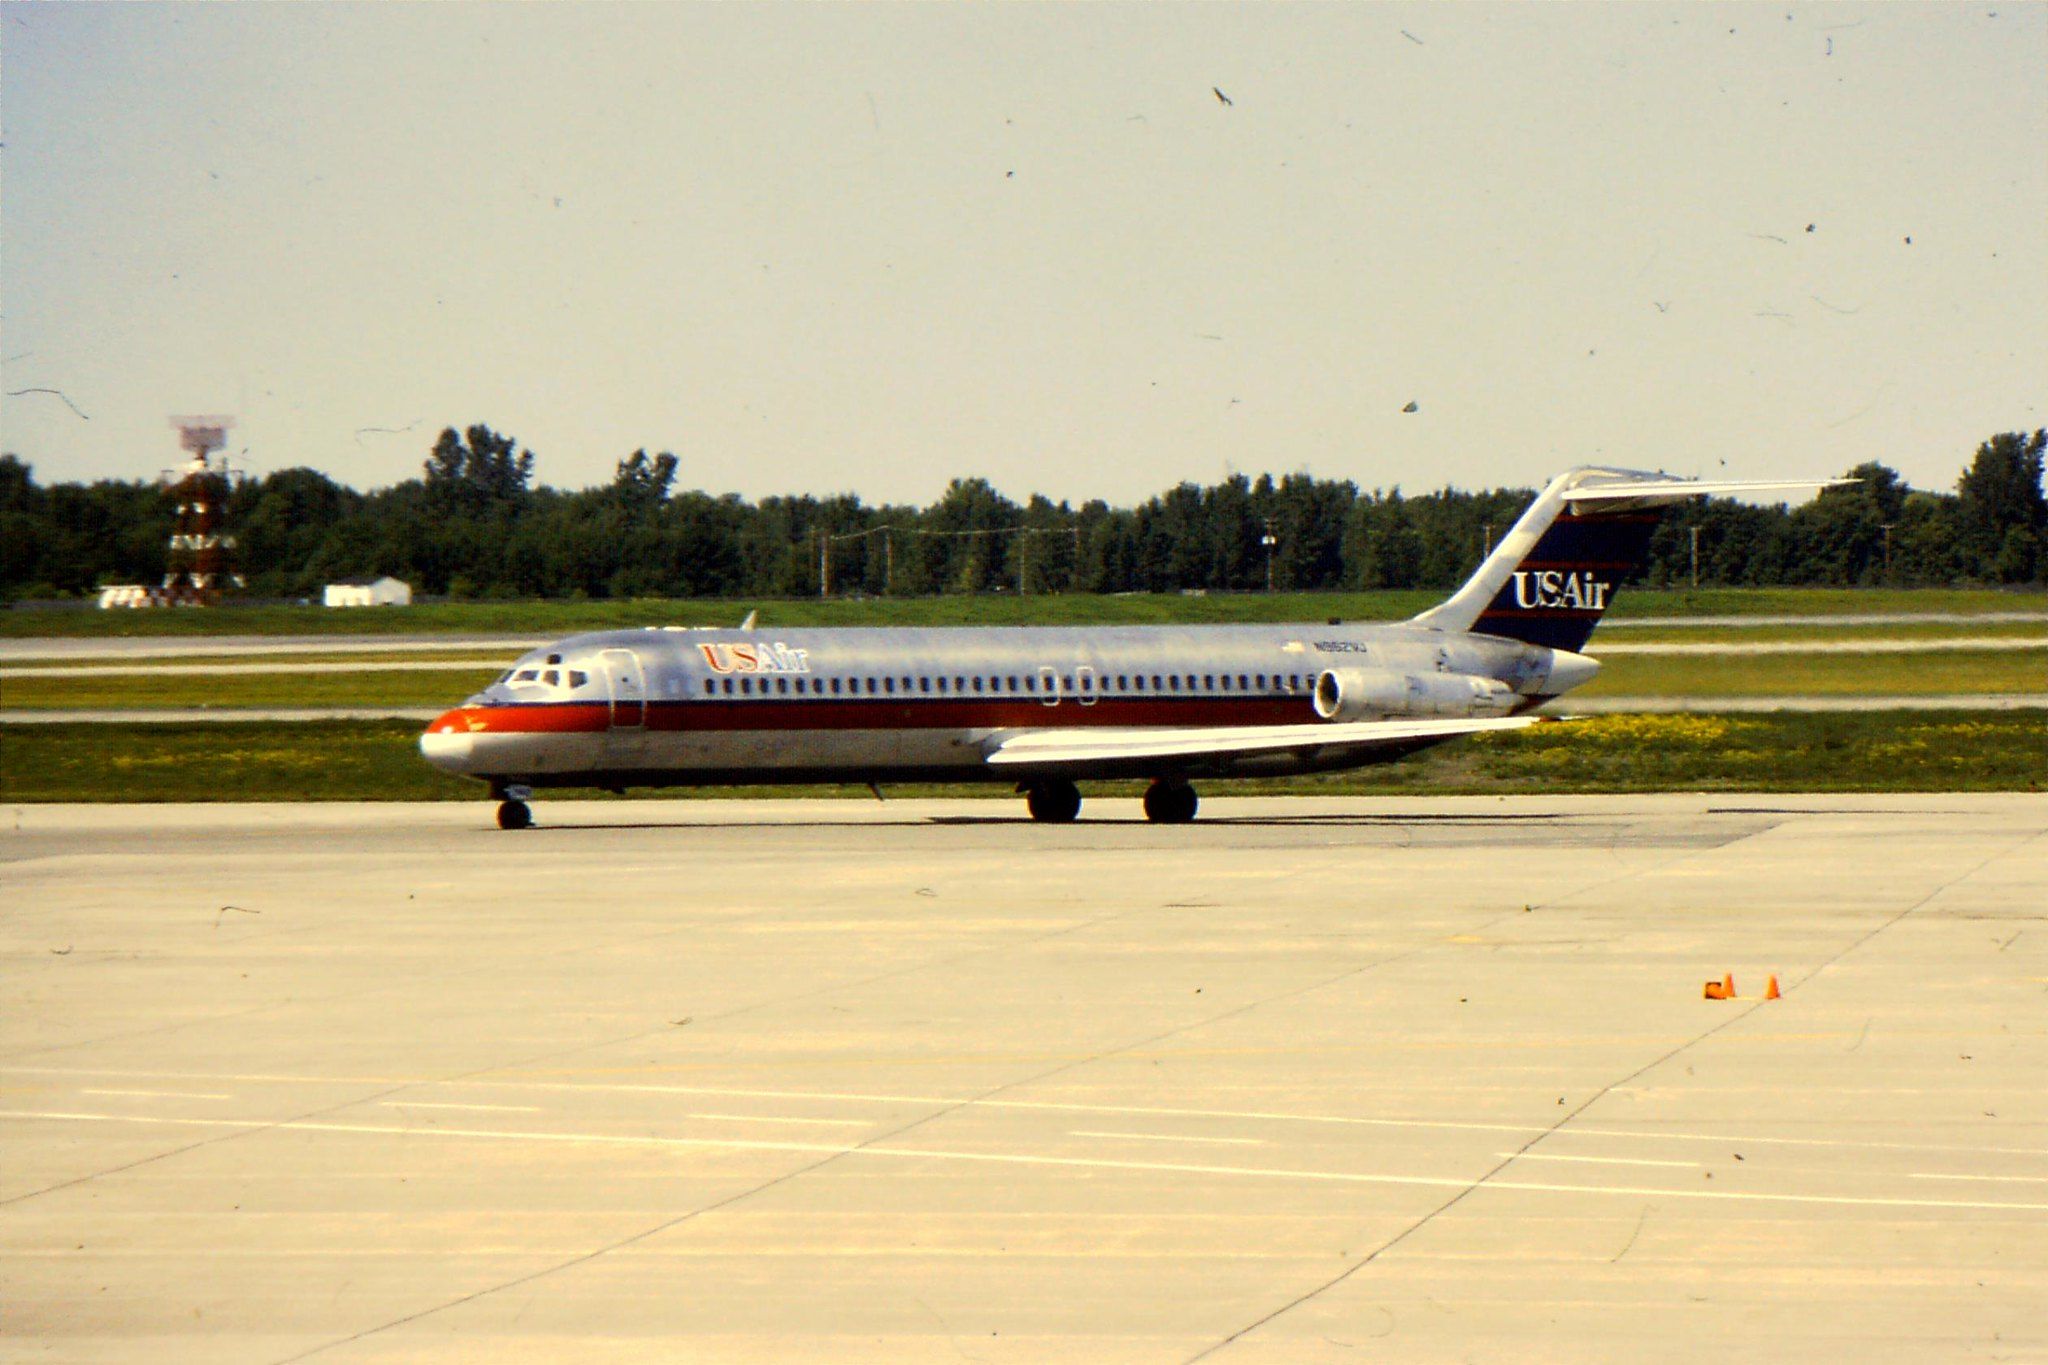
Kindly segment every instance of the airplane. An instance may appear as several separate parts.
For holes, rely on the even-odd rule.
[[[1553,478],[1468,580],[1443,602],[1402,623],[1083,627],[796,628],[657,627],[581,634],[524,654],[492,684],[434,721],[419,738],[424,759],[441,770],[486,782],[502,829],[529,828],[536,790],[788,783],[853,783],[1012,782],[1034,820],[1064,823],[1080,814],[1079,780],[1147,779],[1142,811],[1151,822],[1184,823],[1197,815],[1196,778],[1281,776],[1348,769],[1397,760],[1456,737],[1533,725],[1537,708],[1594,678],[1600,665],[1581,651],[1620,583],[1642,567],[1661,510],[1693,496],[1818,488],[1848,480],[1695,481],[1624,469],[1580,467]]]

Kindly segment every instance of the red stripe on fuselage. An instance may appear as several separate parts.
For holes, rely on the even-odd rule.
[[[727,732],[809,730],[1066,728],[1096,726],[1208,726],[1306,723],[1316,718],[1308,696],[1272,697],[1101,697],[1087,706],[1068,698],[1053,706],[1035,700],[940,697],[696,699],[645,703],[645,730]],[[557,733],[602,732],[612,728],[610,707],[599,703],[537,703],[457,708],[435,722],[431,730],[478,733]]]

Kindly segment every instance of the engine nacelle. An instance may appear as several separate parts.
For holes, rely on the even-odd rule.
[[[1520,700],[1512,688],[1500,680],[1465,674],[1404,674],[1374,669],[1335,669],[1322,672],[1316,679],[1312,701],[1317,714],[1326,720],[1343,721],[1390,716],[1432,716],[1461,717],[1503,715]]]

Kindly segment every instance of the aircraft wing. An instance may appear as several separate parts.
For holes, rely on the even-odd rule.
[[[1404,747],[1418,740],[1433,740],[1479,732],[1521,728],[1543,719],[1535,716],[1372,721],[1236,727],[1146,728],[1084,727],[1006,731],[991,737],[984,749],[987,764],[1000,768],[1057,767],[1074,764],[1157,759],[1218,759],[1294,750],[1366,750]]]

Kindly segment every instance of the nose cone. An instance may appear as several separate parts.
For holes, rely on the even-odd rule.
[[[1564,694],[1592,680],[1600,669],[1599,661],[1581,654],[1564,650],[1554,650],[1547,678],[1543,689],[1546,694],[1555,696]]]
[[[471,727],[466,711],[459,708],[443,714],[423,732],[419,740],[419,747],[426,761],[444,771],[462,775],[470,770],[473,747]]]

